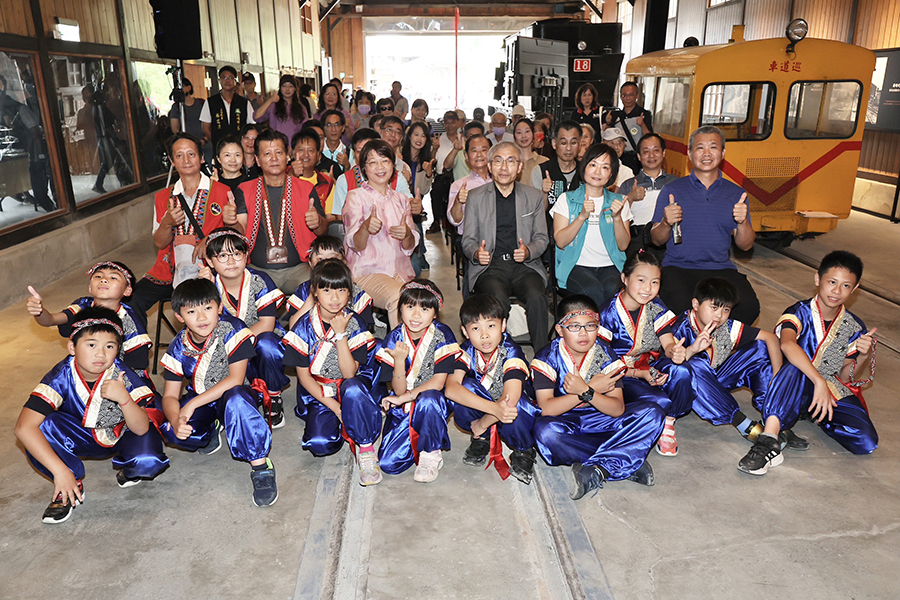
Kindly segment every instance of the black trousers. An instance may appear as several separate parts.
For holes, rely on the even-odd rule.
[[[737,288],[740,301],[734,307],[730,317],[751,326],[758,318],[760,311],[759,301],[751,285],[745,276],[735,269],[705,270],[694,270],[670,266],[662,268],[662,283],[659,295],[668,308],[678,315],[691,308],[691,302],[696,284],[703,279],[715,277],[727,280]]]
[[[172,284],[160,285],[144,277],[133,286],[133,292],[131,298],[127,303],[136,312],[138,317],[141,318],[146,326],[147,322],[147,311],[160,301],[170,299],[173,291]]]
[[[535,353],[549,343],[549,304],[547,288],[541,276],[534,270],[521,263],[495,259],[487,269],[480,274],[474,285],[473,293],[484,293],[497,297],[508,313],[511,303],[509,297],[513,296],[525,304],[527,324]]]

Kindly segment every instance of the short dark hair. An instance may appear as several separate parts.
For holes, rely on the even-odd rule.
[[[359,128],[353,135],[351,139],[351,149],[355,148],[358,143],[363,140],[370,140],[381,139],[377,131],[371,128]]]
[[[124,263],[120,261],[108,261],[118,267],[127,274],[127,284],[132,287],[132,292],[137,282],[134,272]],[[114,269],[113,267],[107,266],[100,266],[94,272]],[[123,300],[127,302],[131,299],[132,295],[123,296]]]
[[[574,102],[577,109],[583,110],[586,108],[596,109],[599,105],[599,101],[598,94],[596,87],[590,83],[585,83],[576,90]],[[592,103],[591,107],[583,107],[581,100],[581,96],[586,91],[590,91],[593,95]]]
[[[301,140],[310,140],[314,142],[317,152],[321,150],[322,141],[317,132],[310,127],[304,126],[302,130],[293,135],[291,142],[291,150],[293,151]]]
[[[476,121],[472,121],[467,123],[464,127],[464,132],[463,130],[464,137],[467,137],[471,130],[478,129],[484,135],[485,129],[483,123]]]
[[[395,110],[395,104],[393,100],[389,98],[382,98],[377,101],[376,106],[376,111],[380,112],[380,111],[386,109],[384,108],[389,107],[391,111]]]
[[[531,130],[534,134],[534,122],[526,117],[523,117],[517,121],[513,129],[514,132],[522,124],[526,124]]]
[[[563,120],[556,126],[554,134],[554,139],[558,139],[562,131],[567,130],[577,130],[580,138],[582,132],[580,123],[573,120]]]
[[[713,277],[701,280],[695,286],[692,297],[700,304],[708,300],[718,306],[733,307],[740,301],[738,290],[732,283],[725,279]]]
[[[369,127],[375,131],[376,124],[382,123],[385,117],[379,113],[374,113],[370,118],[369,123]]]
[[[259,155],[261,142],[267,142],[280,141],[286,154],[289,152],[289,142],[286,135],[279,131],[268,128],[259,132],[259,133],[254,143],[254,154]]]
[[[455,120],[459,121],[459,115],[453,110],[449,110],[444,113],[442,120],[448,120],[446,119]]]
[[[242,148],[240,139],[234,134],[229,134],[224,136],[216,143],[215,153],[217,157],[221,152],[224,147],[230,144],[235,144]]]
[[[406,284],[412,283],[430,287],[433,290],[442,298],[440,299],[428,290],[420,287],[404,287],[401,292],[398,305],[398,316],[402,315],[401,309],[404,305],[419,306],[426,309],[433,309],[435,312],[435,320],[437,320],[443,295],[435,283],[428,279],[422,278],[415,278]]]
[[[615,150],[605,143],[591,145],[578,165],[578,172],[583,182],[584,180],[585,167],[592,161],[601,156],[608,156],[610,161],[610,176],[604,187],[608,187],[616,183],[620,166],[620,161]]]
[[[555,120],[552,114],[545,112],[540,112],[535,114],[534,119],[536,121],[546,119],[550,121],[551,127]]]
[[[221,79],[223,73],[229,72],[236,78],[238,77],[238,73],[236,69],[229,65],[225,65],[218,70],[218,75]]]
[[[401,135],[405,130],[405,125],[402,119],[395,115],[390,115],[388,116],[384,116],[382,120],[382,129],[393,123],[399,124],[401,128]]]
[[[467,155],[470,149],[470,144],[479,141],[483,140],[487,142],[489,149],[492,145],[491,142],[485,135],[481,134],[477,134],[472,136],[465,141],[465,151]]]
[[[638,155],[640,152],[641,146],[643,142],[649,139],[657,139],[660,145],[662,150],[666,150],[666,143],[664,139],[659,134],[652,132],[645,134],[639,139],[637,144],[638,150]]]
[[[508,313],[500,301],[495,297],[489,294],[473,294],[466,299],[460,307],[459,314],[461,325],[464,327],[480,319],[498,319],[503,320],[508,318]]]
[[[170,137],[167,143],[167,154],[170,159],[174,158],[173,155],[173,148],[175,143],[182,140],[187,140],[193,143],[196,147],[199,156],[202,158],[202,141],[192,134],[185,132],[178,132]]]
[[[640,93],[640,89],[637,83],[633,81],[625,81],[620,87],[620,93],[625,87],[629,86],[633,86]]]
[[[341,125],[346,125],[346,117],[342,111],[334,109],[330,109],[321,114],[321,122],[324,124],[329,116],[338,116],[340,121]]]
[[[250,131],[254,131],[258,134],[265,128],[255,123],[248,123],[243,126],[240,131],[240,136],[243,137]]]
[[[829,269],[836,268],[845,268],[856,277],[857,283],[861,280],[863,269],[863,263],[859,257],[851,252],[840,250],[829,252],[822,260],[817,271],[820,278],[824,276]]]
[[[310,278],[310,284],[311,290],[326,289],[343,289],[352,290],[352,276],[349,267],[342,261],[338,259],[327,259],[318,263],[313,269]]]
[[[310,244],[309,253],[311,255],[331,250],[340,253],[343,257],[344,253],[343,245],[339,238],[329,235],[323,235],[318,237]]]
[[[426,112],[429,112],[429,107],[427,101],[421,98],[415,100],[412,104],[411,108],[417,108],[423,106],[424,106]]]
[[[212,259],[225,250],[229,243],[234,250],[246,253],[249,249],[246,238],[233,228],[229,227],[221,227],[214,230],[211,234],[218,233],[228,235],[220,235],[208,241],[206,247],[206,254],[209,259]]]
[[[179,284],[173,291],[171,301],[171,305],[174,312],[179,313],[184,308],[194,307],[213,302],[218,305],[220,304],[220,297],[217,289],[214,283],[206,279],[198,279],[186,280]]]
[[[359,157],[358,164],[362,173],[366,180],[368,180],[368,176],[366,172],[366,163],[370,154],[374,153],[390,160],[393,169],[396,171],[395,161],[397,156],[389,143],[380,138],[378,139],[369,141],[364,147]]]
[[[598,307],[594,300],[585,295],[577,294],[562,299],[559,303],[557,313],[559,317],[565,316],[567,314],[574,311],[585,310],[599,313]]]
[[[120,331],[125,331],[122,322],[116,312],[111,309],[99,306],[91,306],[78,313],[72,325],[73,330],[76,330],[78,323],[88,320],[101,319],[108,320],[120,329]],[[123,337],[113,326],[103,323],[97,323],[85,327],[76,331],[70,340],[76,345],[81,338],[87,334],[108,333],[114,336],[120,349],[123,343]]]
[[[625,277],[629,277],[641,263],[654,266],[661,270],[661,263],[657,256],[651,252],[641,249],[629,254],[623,266],[622,273]]]

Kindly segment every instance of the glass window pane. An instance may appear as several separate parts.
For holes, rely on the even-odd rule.
[[[785,133],[786,137],[793,139],[826,138],[849,138],[855,133],[862,87],[859,82],[849,81],[826,82],[822,81],[794,82],[790,89]]]
[[[35,85],[34,57],[29,54],[0,51],[0,228],[5,228],[42,216],[59,208],[57,188],[52,180],[48,149],[42,121],[42,113]]]
[[[686,77],[660,77],[655,94],[655,109],[653,117],[654,132],[678,137],[684,137],[687,121],[688,106],[690,97],[690,79]]]
[[[143,172],[147,178],[167,173],[169,166],[165,151],[165,143],[172,134],[170,123],[170,111],[172,107],[171,95],[173,90],[173,80],[171,75],[167,73],[168,66],[163,64],[134,61],[132,66],[134,93],[131,98],[137,98],[137,138],[139,142],[139,155]],[[199,114],[197,115],[197,131],[188,130],[202,138],[202,131],[199,131]]]
[[[56,89],[56,96],[63,118],[62,127],[74,195],[77,204],[136,182],[129,137],[128,111],[121,75],[122,69],[120,61],[114,59],[88,58],[64,56],[50,56]]]
[[[726,140],[764,140],[771,134],[773,112],[775,97],[775,85],[769,82],[757,82],[755,83],[718,83],[707,85],[703,93],[701,111],[701,125],[716,125],[724,132]]]

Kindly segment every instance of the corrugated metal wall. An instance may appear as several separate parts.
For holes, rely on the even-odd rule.
[[[750,40],[767,39],[783,36],[786,26],[791,21],[790,10],[790,0],[746,0],[746,6],[744,15],[745,31],[745,39]]]
[[[680,48],[688,37],[696,37],[702,44],[704,41],[704,28],[707,6],[707,0],[680,0],[677,9],[676,29],[674,45]]]
[[[240,64],[240,49],[237,28],[236,10],[234,0],[209,0],[209,12],[213,46],[215,51],[216,59],[220,61],[225,61],[235,64]]]
[[[738,1],[722,5],[709,9],[707,15],[704,44],[709,45],[726,43],[731,38],[732,28],[734,25],[742,23],[743,2]]]
[[[792,18],[804,18],[809,25],[809,36],[817,38],[848,42],[853,0],[795,0]]]

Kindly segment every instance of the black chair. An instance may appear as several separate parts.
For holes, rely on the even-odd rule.
[[[169,299],[160,300],[157,306],[157,319],[154,346],[154,356],[151,373],[156,375],[158,370],[160,348],[164,346],[167,347],[169,343],[161,343],[160,340],[161,329],[163,324],[169,329],[173,337],[178,334],[176,330],[165,314],[165,304],[171,301]]]

